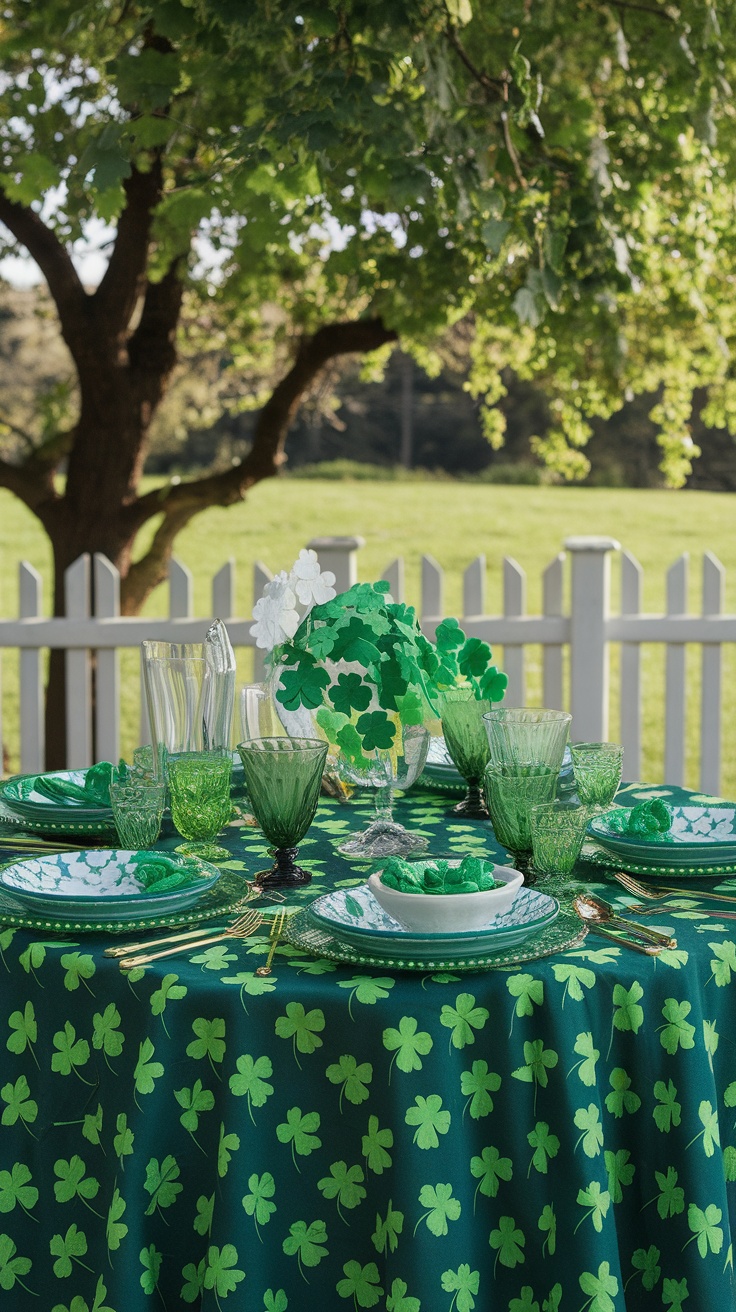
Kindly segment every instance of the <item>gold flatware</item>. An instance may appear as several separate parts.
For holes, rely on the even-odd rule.
[[[136,940],[121,945],[119,944],[104,949],[104,955],[115,958],[124,957],[161,946],[172,945],[179,941],[183,942],[201,935],[221,932],[216,925],[208,926],[201,922],[196,928],[189,930],[167,934],[163,936],[148,940]],[[253,893],[249,892],[246,896],[230,906],[226,911],[222,910],[217,913],[213,913],[213,918],[221,919],[228,915],[234,915],[242,913],[253,898]]]
[[[573,899],[573,907],[580,918],[592,929],[620,943],[651,955],[677,946],[675,939],[619,916],[609,904],[591,894],[581,894]]]
[[[209,946],[214,943],[225,941],[231,938],[246,938],[262,924],[263,917],[261,911],[253,910],[236,919],[226,930],[201,937],[178,942],[176,945],[153,951],[145,951],[132,956],[117,958],[121,969],[131,969],[150,964],[153,961],[171,956],[202,946]]]
[[[270,935],[270,945],[268,955],[265,964],[257,968],[255,972],[256,976],[263,977],[269,975],[271,971],[274,954],[286,920],[289,913],[284,909],[277,912],[272,921]]]
[[[674,886],[660,885],[657,889],[634,878],[625,871],[613,871],[613,876],[626,890],[639,897],[649,900],[666,900],[672,896],[680,896],[709,899],[727,903],[736,903],[736,896],[732,896],[698,889],[698,890]]]

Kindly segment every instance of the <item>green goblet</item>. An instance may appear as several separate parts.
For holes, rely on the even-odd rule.
[[[570,805],[557,799],[531,807],[530,821],[533,856],[533,869],[537,876],[568,875],[572,872],[581,850],[591,812],[590,807]]]
[[[472,687],[455,687],[444,690],[440,695],[439,704],[444,740],[451,758],[467,785],[466,795],[452,810],[452,814],[472,818],[488,818],[488,811],[481,789],[484,769],[489,759],[490,749],[482,716],[492,708],[490,700],[476,698]]]
[[[254,815],[267,839],[273,844],[274,863],[271,868],[255,874],[255,882],[269,887],[306,885],[312,879],[312,874],[296,864],[297,845],[309,829],[316,811],[328,747],[327,743],[317,739],[277,737],[251,738],[237,745],[242,760],[247,790]]]
[[[175,849],[179,852],[211,861],[226,860],[231,853],[212,841],[233,816],[230,790],[232,767],[232,757],[229,751],[220,748],[203,751],[182,753],[168,756],[168,780],[170,793],[172,818],[177,831],[188,841]]]
[[[558,771],[544,765],[489,764],[484,773],[485,798],[496,838],[512,855],[515,868],[523,871],[528,885],[534,882],[532,868],[532,841],[530,814],[533,807],[553,799]]]
[[[581,801],[598,811],[607,809],[613,801],[621,779],[623,756],[623,746],[612,742],[582,742],[571,743],[570,747],[576,788]]]

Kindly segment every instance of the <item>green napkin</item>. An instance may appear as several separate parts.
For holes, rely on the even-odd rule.
[[[663,841],[671,826],[671,808],[659,797],[644,802],[631,809],[621,808],[608,814],[605,820],[611,831],[629,836],[637,836],[656,841]]]
[[[390,857],[384,864],[380,877],[386,886],[402,892],[432,894],[436,895],[470,893],[492,890],[497,885],[491,872],[493,863],[474,856],[465,856],[457,867],[444,860],[421,863],[409,863],[398,857]]]
[[[64,804],[81,803],[91,806],[110,807],[110,783],[113,767],[110,762],[100,762],[87,770],[83,786],[68,779],[63,779],[49,775],[38,775],[34,781],[33,790],[55,802]]]
[[[146,893],[158,893],[167,892],[191,883],[199,872],[196,863],[166,856],[160,853],[154,854],[140,854],[133,862],[136,867],[136,872],[142,883]]]

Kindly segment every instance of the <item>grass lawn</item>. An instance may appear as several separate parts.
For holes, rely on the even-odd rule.
[[[501,611],[501,562],[505,554],[514,558],[527,573],[527,606],[530,614],[539,611],[542,571],[570,535],[599,534],[614,536],[644,567],[643,607],[649,611],[663,611],[666,569],[685,551],[691,558],[690,607],[699,610],[702,552],[713,552],[727,569],[726,608],[731,614],[736,608],[736,535],[733,530],[734,497],[726,494],[556,487],[519,487],[443,482],[347,482],[280,479],[261,484],[242,506],[208,511],[179,536],[177,557],[193,571],[196,613],[210,615],[209,580],[226,559],[233,557],[238,567],[236,607],[239,614],[249,614],[252,607],[252,564],[258,559],[274,571],[289,567],[300,548],[314,536],[358,534],[367,541],[359,556],[359,574],[364,581],[380,576],[396,555],[405,557],[407,601],[418,604],[421,555],[430,553],[446,571],[444,606],[446,614],[461,614],[462,571],[477,554],[484,553],[487,561],[487,611]],[[48,596],[51,552],[33,517],[6,492],[0,491],[1,613],[7,617],[17,615],[17,561],[28,559],[43,575]],[[653,645],[645,654],[645,776],[653,781],[662,778],[662,649]],[[6,741],[14,768],[18,768],[17,661],[14,652],[3,655],[3,709]],[[698,782],[697,742],[699,663],[693,650],[688,668],[692,680],[687,783],[695,788]],[[126,703],[125,750],[130,751],[136,736],[137,656],[133,652],[123,659]],[[736,795],[736,757],[725,732],[722,791]],[[730,724],[736,711],[733,652],[726,661],[724,725]],[[540,664],[538,649],[529,652],[529,701],[538,699]],[[161,590],[148,601],[146,614],[166,613],[166,593]],[[615,662],[611,736],[616,735]],[[618,568],[614,560],[614,604],[618,593]],[[248,661],[244,656],[241,673],[247,677]]]

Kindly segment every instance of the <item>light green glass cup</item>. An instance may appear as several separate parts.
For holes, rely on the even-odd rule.
[[[533,807],[553,799],[557,780],[557,770],[545,765],[496,765],[489,763],[484,772],[484,793],[496,839],[512,854],[515,867],[525,873],[527,883],[533,883],[531,867],[532,847],[530,816]]]
[[[110,802],[120,845],[124,850],[136,851],[149,848],[155,843],[159,835],[165,803],[165,785],[162,780],[141,777],[119,767],[114,767],[110,783]]]
[[[548,802],[534,805],[529,813],[533,858],[533,870],[539,876],[570,875],[579,857],[591,811],[588,806],[572,806],[554,799]]]
[[[207,751],[182,753],[168,756],[168,778],[172,818],[177,831],[188,841],[178,846],[176,851],[211,861],[226,860],[230,854],[225,848],[213,842],[219,832],[232,819],[232,806],[230,794],[232,759],[230,752],[223,749],[212,749]]]
[[[606,809],[613,803],[621,778],[624,748],[619,744],[611,742],[583,742],[570,744],[570,749],[576,788],[581,801],[586,805],[599,809]]]

